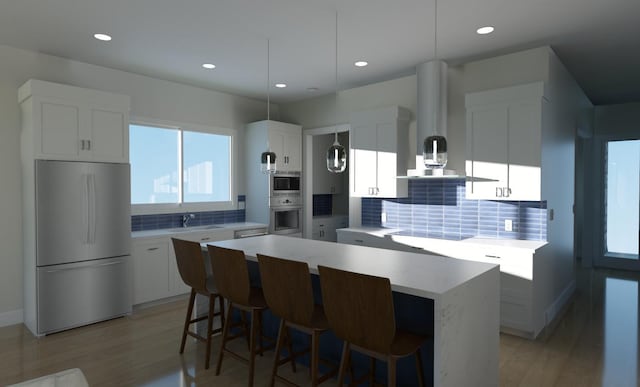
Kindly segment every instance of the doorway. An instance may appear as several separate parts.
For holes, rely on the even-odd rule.
[[[314,238],[314,201],[317,207],[322,207],[323,212],[331,215],[348,217],[349,211],[349,174],[348,170],[350,161],[347,156],[347,170],[338,176],[341,189],[332,191],[321,190],[317,188],[326,188],[328,182],[321,177],[320,171],[327,173],[326,165],[326,150],[333,143],[334,133],[338,134],[340,143],[348,150],[349,146],[349,124],[324,127],[304,130],[303,152],[304,156],[303,174],[304,178],[304,205],[303,238]],[[327,235],[333,234],[326,232]]]
[[[602,189],[600,231],[599,236],[601,253],[596,255],[595,266],[628,270],[640,270],[639,248],[640,191],[640,139],[613,139],[602,139],[601,153],[603,161],[602,165],[601,184]]]

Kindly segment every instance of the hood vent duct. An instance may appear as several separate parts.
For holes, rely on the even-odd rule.
[[[416,67],[417,79],[417,116],[416,139],[416,169],[410,169],[407,173],[407,177],[425,177],[449,175],[456,175],[455,171],[444,170],[442,164],[446,164],[447,110],[447,64],[441,60],[435,60],[420,64]],[[423,154],[425,150],[432,151],[436,150],[436,153],[440,153],[440,157],[436,158],[430,155],[427,161],[431,168],[426,167]],[[426,138],[431,138],[427,145],[425,142]]]

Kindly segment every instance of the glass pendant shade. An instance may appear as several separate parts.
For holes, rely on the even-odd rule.
[[[268,150],[261,154],[261,172],[267,174],[274,174],[276,171],[276,154]]]
[[[424,164],[427,169],[441,169],[445,167],[447,163],[447,144],[444,136],[430,136],[425,139],[423,149],[423,158]]]
[[[327,168],[329,172],[336,173],[341,173],[345,171],[346,167],[346,152],[344,146],[340,145],[337,139],[337,134],[336,134],[334,143],[328,148],[327,153]]]

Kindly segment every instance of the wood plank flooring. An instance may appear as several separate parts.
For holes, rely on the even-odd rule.
[[[245,386],[247,379],[246,365],[225,356],[221,375],[216,377],[214,373],[219,341],[214,340],[211,369],[204,370],[204,344],[189,339],[184,355],[178,355],[180,334],[187,303],[185,299],[134,311],[133,315],[36,339],[21,325],[0,328],[0,386],[76,367],[82,369],[91,386]],[[534,342],[505,334],[500,336],[500,385],[506,386],[638,386],[638,336],[639,276],[634,274],[596,270],[579,270],[576,296],[559,321]],[[257,360],[256,386],[267,386],[273,357],[271,352]],[[294,377],[302,384],[308,384],[308,370],[300,366]],[[285,366],[281,369],[290,375],[290,367]],[[241,340],[236,345],[247,346]]]

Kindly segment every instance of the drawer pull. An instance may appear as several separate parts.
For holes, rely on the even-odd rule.
[[[485,255],[486,258],[491,258],[498,259],[502,258],[500,256],[492,255]]]
[[[210,237],[207,237],[199,239],[202,241],[206,241],[212,239]]]
[[[359,243],[363,243],[363,240],[361,239],[355,239],[354,241]]]
[[[152,248],[147,248],[147,251],[152,251],[160,249],[157,247],[150,247]]]

